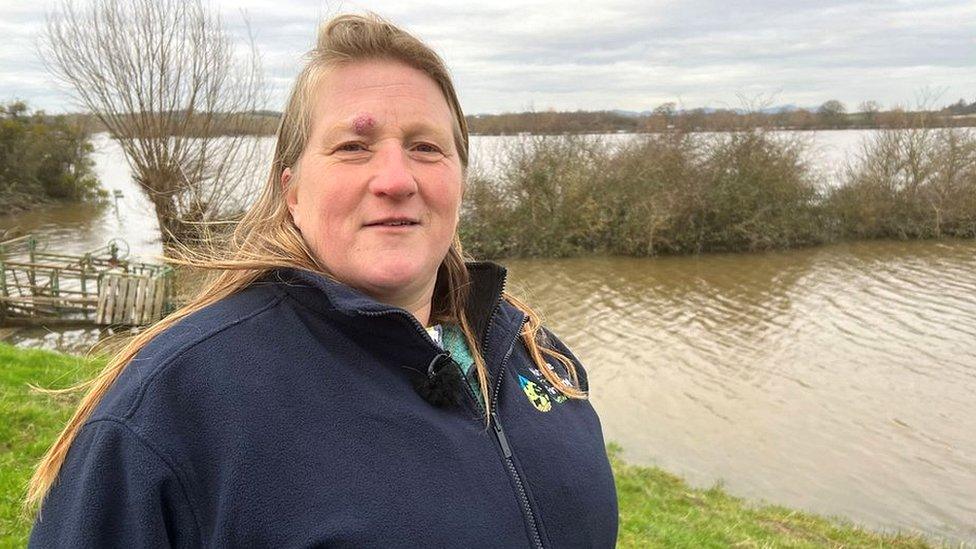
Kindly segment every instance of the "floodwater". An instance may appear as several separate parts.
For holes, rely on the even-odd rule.
[[[786,252],[645,259],[604,258],[509,260],[509,289],[527,298],[588,367],[594,405],[601,415],[607,440],[619,443],[630,462],[658,465],[702,487],[721,482],[736,495],[848,518],[870,527],[916,531],[952,541],[976,542],[976,308],[976,241],[850,243]],[[126,238],[134,258],[150,259],[162,253],[152,208],[135,187],[117,147],[104,136],[97,136],[96,168],[106,189],[122,191],[122,198],[105,205],[54,207],[15,216],[0,216],[0,229],[13,227],[45,235],[52,249],[81,251],[101,246],[114,237]],[[812,133],[811,162],[829,179],[870,131]],[[96,341],[95,331],[74,330],[61,332],[23,331],[12,336],[17,344],[80,351]],[[491,163],[490,152],[510,138],[474,137],[471,144],[474,162]]]
[[[848,518],[873,527],[919,531],[956,540],[976,540],[976,242],[867,242],[785,252],[648,259],[606,258],[507,261],[515,288],[544,313],[548,323],[588,367],[594,405],[600,413],[607,439],[621,443],[628,461],[655,464],[705,487],[721,481],[733,494]]]

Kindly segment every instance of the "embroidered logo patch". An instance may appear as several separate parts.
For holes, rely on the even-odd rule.
[[[552,406],[549,396],[545,390],[540,388],[537,384],[527,379],[521,375],[518,375],[519,382],[521,387],[534,407],[541,412],[547,412],[551,410]]]
[[[545,388],[549,395],[551,400],[558,404],[565,402],[567,398],[553,386],[537,368],[529,367],[529,370],[536,379],[537,384]],[[572,386],[570,379],[564,376],[560,376],[549,362],[546,362],[545,365],[548,370],[558,376],[567,385]]]

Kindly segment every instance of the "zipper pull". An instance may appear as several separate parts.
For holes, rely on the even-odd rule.
[[[511,458],[512,452],[506,437],[497,416],[495,412],[491,412],[491,419],[496,436],[502,448],[505,459]]]

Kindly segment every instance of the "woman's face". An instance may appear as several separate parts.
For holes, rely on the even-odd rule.
[[[423,72],[394,61],[380,60],[351,63],[331,69],[319,84],[314,101],[310,139],[296,166],[283,172],[288,208],[307,245],[335,278],[378,299],[406,306],[404,300],[415,302],[424,295],[429,301],[439,265],[449,250],[457,225],[462,188],[462,169],[453,138],[453,115],[438,85]]]

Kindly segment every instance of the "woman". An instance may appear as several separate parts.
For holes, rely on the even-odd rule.
[[[443,61],[417,39],[375,16],[341,16],[328,23],[296,83],[283,116],[269,183],[234,233],[228,257],[204,262],[219,273],[213,284],[189,305],[137,337],[90,385],[91,390],[32,478],[28,502],[42,505],[30,539],[32,546],[175,546],[266,547],[329,546],[534,547],[613,546],[617,527],[615,492],[598,418],[586,400],[586,375],[568,350],[541,326],[532,310],[504,292],[505,269],[489,262],[464,263],[456,234],[468,145],[466,123]]]

